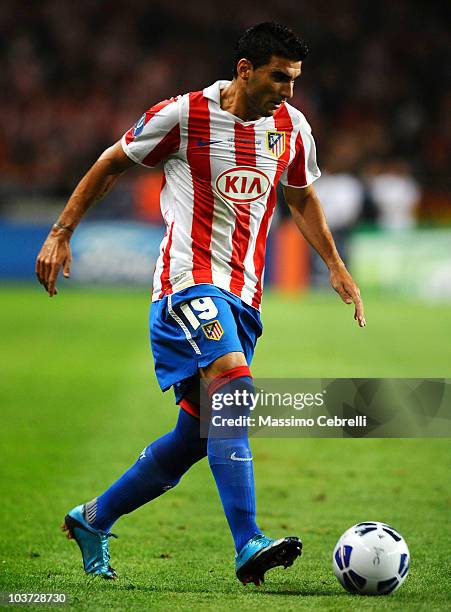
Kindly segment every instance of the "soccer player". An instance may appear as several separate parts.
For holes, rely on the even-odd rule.
[[[273,540],[263,535],[256,522],[253,467],[246,426],[214,434],[204,438],[199,435],[199,379],[208,379],[208,394],[253,392],[250,366],[257,339],[261,334],[260,310],[266,241],[276,202],[276,185],[281,181],[287,203],[299,229],[329,267],[331,284],[346,304],[355,303],[354,317],[362,328],[366,324],[359,290],[338,254],[312,183],[320,176],[311,129],[303,114],[288,103],[308,50],[304,42],[285,26],[266,22],[248,29],[237,43],[232,81],[219,81],[201,90],[162,101],[148,110],[118,142],[106,150],[79,183],[43,245],[36,264],[36,274],[50,296],[56,295],[56,281],[59,269],[69,278],[71,260],[70,237],[88,208],[108,192],[122,173],[136,164],[152,167],[162,162],[165,178],[161,193],[161,210],[166,226],[154,275],[150,324],[151,342],[157,379],[163,391],[173,387],[180,410],[174,429],[145,448],[134,465],[106,490],[91,501],[75,507],[65,516],[64,528],[81,548],[85,572],[109,578],[117,577],[109,562],[108,541],[114,521],[176,486],[186,470],[207,455],[236,548],[236,576],[244,583],[262,584],[266,570],[279,565],[288,566],[301,554],[301,542],[296,536]],[[246,406],[223,406],[222,417],[246,415]]]

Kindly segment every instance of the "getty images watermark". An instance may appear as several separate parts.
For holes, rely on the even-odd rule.
[[[451,436],[451,380],[445,379],[303,379],[291,380],[259,379],[247,387],[233,388],[228,385],[219,387],[210,397],[206,391],[205,380],[200,389],[201,435],[205,437],[234,437],[244,427],[250,436],[271,437],[432,437]]]
[[[284,417],[276,417],[271,413],[265,414],[259,413],[254,415],[256,409],[268,408],[277,410],[291,408],[298,413],[306,408],[319,408],[325,405],[326,390],[314,393],[269,392],[262,390],[235,389],[234,392],[214,393],[211,397],[211,423],[213,427],[312,427],[316,425],[320,427],[367,427],[367,417],[363,415],[358,415],[352,418],[329,417],[325,414],[319,414],[316,418],[310,417],[301,417],[295,414]],[[231,417],[231,411],[227,411],[229,416],[223,416],[224,408],[236,407],[236,412],[240,413],[244,407],[245,414],[239,414]]]

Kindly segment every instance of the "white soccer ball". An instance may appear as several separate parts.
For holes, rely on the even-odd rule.
[[[406,578],[410,567],[410,554],[405,540],[395,529],[384,523],[374,521],[358,523],[346,531],[339,539],[333,552],[333,568],[335,575],[344,588],[351,593],[371,595],[386,595],[392,593],[399,588]]]

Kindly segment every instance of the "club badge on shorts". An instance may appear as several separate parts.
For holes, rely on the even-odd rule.
[[[214,320],[214,321],[206,323],[202,325],[202,329],[208,339],[217,341],[220,340],[224,333],[224,331],[221,325],[218,320]]]
[[[278,158],[285,152],[286,144],[286,137],[284,131],[266,131],[266,146],[269,151],[273,155]]]

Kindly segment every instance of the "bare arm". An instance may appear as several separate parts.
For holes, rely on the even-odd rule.
[[[63,266],[63,275],[68,278],[70,274],[71,255],[69,243],[71,235],[90,206],[105,196],[111,189],[121,174],[135,164],[123,151],[121,144],[117,142],[105,151],[94,164],[82,179],[73,192],[59,218],[53,226],[38,255],[35,269],[39,282],[44,285],[50,297],[57,294],[56,281],[59,271]]]
[[[304,188],[298,188],[284,187],[284,195],[296,225],[309,243],[319,254],[326,264],[330,272],[330,281],[332,286],[346,304],[355,303],[355,312],[354,316],[361,328],[366,325],[363,305],[360,295],[360,291],[356,284],[347,270],[337,251],[333,238],[329,229],[319,200],[315,193],[312,185]]]

